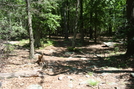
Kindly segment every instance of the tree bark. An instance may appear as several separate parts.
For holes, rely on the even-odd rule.
[[[77,0],[76,5],[76,17],[75,24],[73,37],[72,42],[72,48],[75,48],[76,44],[76,37],[78,28],[78,24],[79,14],[79,0]]]
[[[41,42],[40,41],[41,37],[40,30],[42,30],[38,28],[36,29],[35,30],[35,44],[34,42],[35,46],[36,47],[38,48],[41,47]]]
[[[63,12],[64,16],[64,26],[65,36],[65,40],[68,40],[68,35],[67,22],[67,2],[64,2],[64,6],[63,4],[64,8]]]
[[[34,58],[34,40],[33,35],[32,22],[32,17],[30,9],[31,8],[30,5],[30,0],[25,0],[26,2],[27,13],[28,19],[28,24],[29,38],[30,49],[29,54],[29,58],[32,59]]]
[[[94,36],[95,38],[94,37],[94,42],[97,43],[97,31],[98,27],[96,23],[95,24]],[[97,12],[95,12],[95,18],[97,18],[98,14],[97,16]]]
[[[127,8],[126,6],[127,10],[127,16],[128,24],[127,31],[128,29],[127,34],[127,50],[126,54],[127,56],[134,55],[134,33],[133,35],[134,31],[134,1],[132,0],[127,0],[126,2],[127,6],[126,4]]]
[[[83,0],[80,0],[80,26],[81,38],[81,42],[83,45],[84,39],[84,35],[83,22]]]

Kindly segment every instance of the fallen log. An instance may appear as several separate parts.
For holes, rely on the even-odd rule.
[[[13,73],[0,73],[0,79],[9,78],[22,77],[40,77],[44,75],[44,73],[40,70],[28,70],[26,71],[20,71]]]

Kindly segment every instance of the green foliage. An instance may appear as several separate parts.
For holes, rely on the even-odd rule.
[[[119,47],[115,47],[114,49],[115,53],[118,52],[119,52]]]
[[[45,43],[43,42],[42,41],[43,47],[44,47],[57,44],[56,42],[51,40],[47,39]]]
[[[97,86],[99,82],[93,79],[89,79],[91,80],[88,80],[88,85],[91,86]]]
[[[23,46],[29,43],[29,39],[23,39],[21,40],[20,40],[18,45],[21,46]]]
[[[88,72],[88,75],[93,76],[93,72]]]
[[[22,0],[14,1],[7,1],[9,0],[3,2],[1,1],[0,0],[2,8],[0,11],[0,33],[2,33],[2,35],[0,35],[2,39],[14,37],[14,38],[21,37],[23,33],[23,36],[26,36],[27,34],[27,30],[26,32],[24,25],[23,27],[24,23],[23,25],[24,20],[24,16],[22,16],[26,13],[24,12],[23,12],[25,8],[24,9],[19,7],[15,7],[18,5],[18,6],[22,4],[21,2],[20,4],[20,1],[22,2]]]
[[[47,43],[49,45],[53,45],[54,42],[50,40],[48,40]]]
[[[46,20],[42,22],[46,27],[47,25],[49,29],[53,31],[55,31],[57,28],[58,27],[60,26],[59,22],[60,20],[60,16],[52,14],[53,13],[49,13],[45,15]]]
[[[14,51],[15,47],[11,44],[5,44],[4,54],[5,53],[10,53]]]
[[[58,14],[57,16],[57,11],[58,5],[57,0],[45,0],[41,1],[37,3],[33,3],[33,9],[34,7],[33,16],[33,28],[34,30],[39,29],[41,29],[40,33],[41,31],[44,35],[44,33],[48,33],[48,31],[52,32],[56,32],[54,31],[58,29],[56,28],[60,26],[60,20],[61,18]]]

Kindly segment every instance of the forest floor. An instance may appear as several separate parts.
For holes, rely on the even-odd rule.
[[[29,54],[29,50],[25,49],[16,49],[12,52],[8,58],[2,59],[1,58],[0,69],[0,89],[42,89],[54,89],[134,89],[134,77],[131,76],[132,71],[131,64],[128,63],[130,62],[123,61],[125,57],[123,57],[118,54],[122,54],[125,52],[123,50],[116,52],[116,49],[113,47],[105,47],[103,43],[101,42],[97,44],[91,43],[81,46],[75,47],[80,50],[75,52],[70,52],[67,48],[70,43],[66,44],[62,41],[58,41],[56,45],[50,45],[44,48],[40,49],[36,49],[35,54],[35,59],[33,60],[29,60],[28,56]],[[29,72],[30,70],[30,72],[35,71],[39,72],[41,76],[19,76],[1,77],[2,74],[8,73],[14,75],[14,73],[22,73]],[[34,63],[38,58],[38,56],[42,53],[44,54],[43,58],[46,60],[47,66],[44,66],[43,68],[36,63]],[[38,85],[38,88],[30,88],[31,86],[35,86]],[[131,57],[130,60],[134,60]]]

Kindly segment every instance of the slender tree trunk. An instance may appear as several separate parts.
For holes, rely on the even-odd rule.
[[[36,47],[38,47],[36,48],[41,47],[41,42],[40,41],[41,37],[40,30],[42,30],[38,28],[36,29],[35,30],[35,44],[34,42],[35,46]]]
[[[73,37],[72,42],[72,48],[75,48],[76,42],[76,37],[78,28],[78,24],[79,14],[79,0],[77,0],[76,5],[76,17],[75,24]]]
[[[84,41],[84,35],[83,22],[83,0],[80,0],[80,26],[81,38],[81,43],[85,42]]]
[[[28,22],[29,36],[29,41],[30,45],[29,58],[32,59],[34,58],[34,40],[33,36],[32,23],[32,16],[30,10],[30,0],[25,0],[26,2],[27,12],[28,18]]]
[[[68,8],[67,10],[68,6],[68,0],[66,2],[65,0],[62,4],[62,13],[61,13],[63,17],[62,20],[63,28],[64,34],[63,32],[64,36],[64,39],[67,40],[68,40],[68,26],[67,28],[68,24],[67,15],[69,14],[67,12]]]
[[[65,40],[68,40],[68,35],[67,22],[67,4],[66,6],[67,3],[65,1],[65,5],[63,13],[64,15],[64,26],[65,36]]]
[[[91,39],[93,39],[93,29],[91,25],[89,30],[90,38]],[[93,13],[91,11],[90,16],[90,22],[92,22],[93,17]]]
[[[112,26],[111,19],[109,19],[108,32],[109,35],[112,36]],[[109,12],[110,17],[112,18],[112,9],[110,9]]]
[[[98,27],[96,23],[95,24],[95,28],[94,35],[95,39],[94,37],[94,42],[97,43],[97,31]],[[95,11],[95,16],[97,19],[97,13]]]
[[[90,36],[90,40],[93,39],[93,29],[90,25],[89,32]]]
[[[69,22],[70,22],[70,18],[69,14],[70,16],[69,5],[69,0],[67,0],[67,41],[68,39],[70,27]]]

